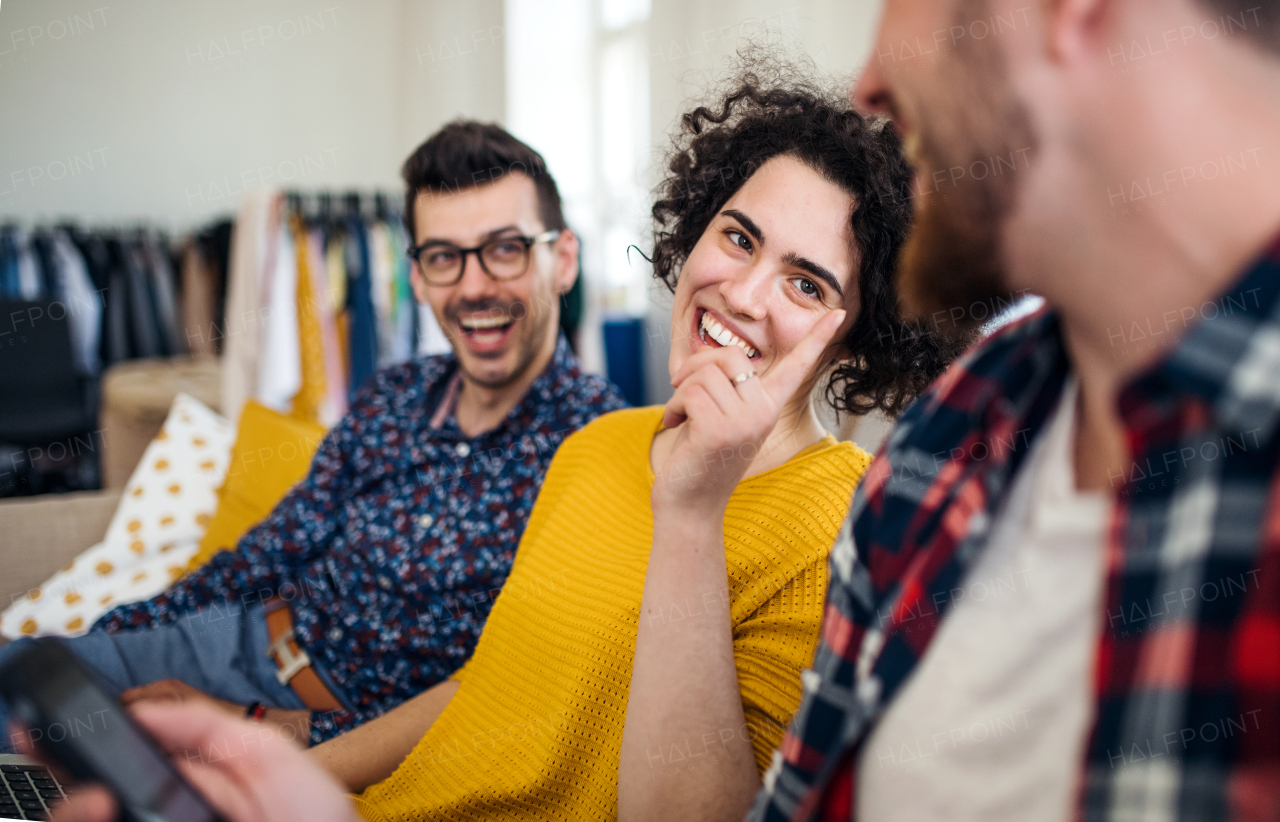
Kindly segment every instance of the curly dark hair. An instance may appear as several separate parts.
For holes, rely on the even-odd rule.
[[[835,365],[826,388],[826,398],[836,410],[861,415],[876,409],[895,416],[937,377],[971,339],[940,336],[902,317],[895,280],[896,262],[911,221],[910,171],[902,154],[900,139],[884,119],[864,117],[852,108],[845,93],[821,87],[811,73],[745,54],[753,66],[738,72],[715,104],[700,106],[685,114],[667,162],[668,176],[659,186],[652,212],[655,226],[652,259],[655,276],[674,292],[680,269],[715,215],[754,172],[770,159],[784,154],[798,159],[850,194],[856,204],[850,218],[860,263],[858,282],[861,310],[841,344],[850,356]]]

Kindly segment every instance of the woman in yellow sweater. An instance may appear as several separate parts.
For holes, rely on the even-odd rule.
[[[901,323],[891,271],[909,219],[909,174],[893,132],[852,112],[842,97],[796,81],[766,86],[751,74],[713,110],[701,107],[685,116],[655,213],[654,273],[674,291],[670,368],[674,395],[667,405],[608,414],[567,439],[552,461],[514,562],[472,658],[452,679],[311,753],[346,787],[357,792],[356,808],[365,819],[478,820],[741,819],[802,695],[801,675],[817,645],[827,582],[827,554],[870,455],[825,433],[810,398],[825,375],[827,399],[842,411],[896,410],[940,371],[952,352],[943,341]],[[237,778],[254,782],[255,761],[277,770],[284,766],[257,752],[239,761]],[[341,809],[306,808],[286,816],[340,818]],[[307,776],[326,800],[330,786]]]
[[[674,289],[670,368],[675,394],[667,405],[608,414],[567,439],[553,460],[508,577],[470,662],[447,683],[313,752],[351,790],[365,819],[741,819],[802,695],[800,671],[812,662],[827,584],[827,554],[870,455],[825,433],[810,401],[818,380],[838,362],[827,395],[845,410],[896,409],[944,366],[946,346],[931,337],[902,333],[890,274],[909,210],[908,173],[892,132],[857,115],[842,98],[797,83],[766,88],[750,77],[714,110],[699,109],[687,115],[655,213],[655,273]]]

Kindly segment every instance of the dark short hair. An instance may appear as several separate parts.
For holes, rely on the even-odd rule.
[[[493,183],[512,173],[524,174],[532,181],[537,192],[540,218],[546,230],[566,228],[558,189],[540,154],[496,124],[485,124],[473,120],[457,119],[447,124],[415,149],[402,166],[401,175],[406,185],[404,219],[409,236],[416,242],[414,218],[416,197],[420,191],[446,194]]]
[[[885,120],[862,117],[848,102],[847,87],[824,88],[811,78],[812,68],[801,70],[747,55],[751,67],[741,70],[714,104],[686,112],[667,163],[668,172],[652,210],[655,228],[652,260],[655,276],[674,291],[679,271],[714,216],[751,175],[768,160],[783,155],[795,157],[853,196],[855,206],[849,218],[858,253],[860,312],[841,344],[850,357],[836,365],[826,389],[827,400],[837,410],[861,415],[877,408],[892,416],[902,410],[960,353],[972,337],[945,337],[904,321],[894,277],[898,256],[911,222],[910,171],[901,151],[901,141]]]

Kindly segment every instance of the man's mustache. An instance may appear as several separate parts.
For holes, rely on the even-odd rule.
[[[519,319],[527,315],[527,308],[523,302],[518,300],[510,302],[491,300],[474,301],[468,300],[461,300],[446,307],[444,312],[447,319],[456,323],[461,314],[472,316],[479,315],[494,318],[504,318]]]

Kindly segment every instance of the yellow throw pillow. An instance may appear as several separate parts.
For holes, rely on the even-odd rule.
[[[224,484],[218,491],[218,504],[214,515],[196,553],[187,566],[187,573],[200,567],[218,552],[232,549],[247,531],[267,516],[291,488],[307,475],[313,456],[326,432],[324,426],[276,412],[250,400],[243,409]]]

